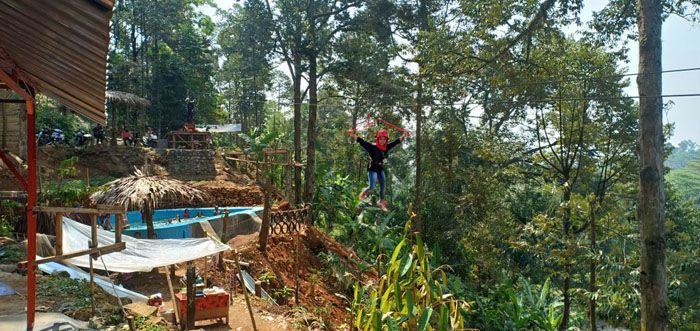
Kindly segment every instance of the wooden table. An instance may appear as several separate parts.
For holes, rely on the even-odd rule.
[[[195,306],[196,306],[195,315],[195,321],[225,318],[226,324],[227,326],[229,323],[229,306],[228,308],[229,297],[229,293],[219,293],[219,294],[196,297]],[[176,293],[175,297],[180,310],[181,323],[184,327],[187,323],[187,295],[183,293]]]

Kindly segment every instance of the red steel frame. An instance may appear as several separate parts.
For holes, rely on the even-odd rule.
[[[2,160],[12,172],[25,189],[27,193],[27,238],[28,242],[27,255],[28,262],[27,267],[27,330],[32,330],[34,325],[35,315],[36,277],[35,263],[36,251],[36,231],[37,229],[36,218],[32,210],[36,206],[37,198],[36,161],[35,122],[35,94],[37,90],[35,86],[26,80],[20,81],[19,76],[23,76],[16,67],[13,71],[12,76],[8,75],[4,70],[0,69],[0,81],[6,85],[0,87],[7,87],[23,98],[26,104],[27,118],[27,168],[26,181],[4,154],[4,152],[0,151],[0,157]],[[10,61],[10,59],[4,59]]]

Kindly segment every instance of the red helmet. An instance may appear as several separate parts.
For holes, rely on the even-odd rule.
[[[388,140],[389,136],[388,132],[384,129],[382,129],[378,131],[375,138],[375,144],[380,150],[385,151],[386,151],[386,147]],[[386,140],[384,144],[380,144],[379,142],[379,138],[381,137],[384,137],[388,139]]]

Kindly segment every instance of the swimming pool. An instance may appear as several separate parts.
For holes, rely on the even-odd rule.
[[[229,223],[227,226],[227,235],[230,236],[241,234],[249,234],[259,230],[260,224],[252,216],[260,216],[263,207],[220,207],[219,210],[222,214],[214,215],[215,208],[187,208],[189,212],[190,218],[183,218],[184,213],[186,208],[172,209],[160,209],[154,211],[153,220],[155,233],[158,239],[197,238],[206,236],[199,223],[206,221],[210,223],[212,227],[217,233],[221,233],[223,229],[223,219],[225,210],[229,210]],[[146,223],[142,221],[141,213],[139,211],[127,212],[127,221],[130,227],[123,229],[122,233],[129,236],[146,239],[147,235],[147,228]],[[114,227],[115,218],[112,214],[110,221]],[[203,217],[196,217],[200,212]],[[179,223],[177,220],[178,215],[181,217]]]

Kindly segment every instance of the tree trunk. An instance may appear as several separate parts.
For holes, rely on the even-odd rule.
[[[569,253],[565,253],[564,275],[564,286],[563,290],[564,300],[564,309],[562,318],[559,325],[559,330],[562,331],[567,330],[569,321],[570,311],[570,304],[571,306],[570,298],[571,266],[572,262]],[[568,252],[569,245],[572,244],[569,242],[570,230],[571,210],[569,205],[571,193],[568,187],[564,189],[564,195],[563,199],[565,206],[563,224],[564,241]],[[569,178],[568,174],[563,177],[565,178],[564,183],[569,183]]]
[[[591,242],[590,247],[592,256],[590,263],[590,278],[589,291],[591,295],[595,295],[597,290],[596,287],[596,245],[595,220],[596,222],[595,211],[596,205],[595,201],[591,201],[590,204],[589,215],[590,225],[590,238]],[[596,301],[595,297],[592,297],[589,302],[589,319],[590,323],[589,326],[591,331],[596,331]]]
[[[294,158],[296,163],[302,163],[301,144],[301,104],[302,100],[301,95],[301,81],[302,77],[301,66],[301,60],[295,57],[293,66],[294,68],[295,74],[293,78],[294,110]],[[302,201],[301,191],[302,185],[302,176],[300,167],[294,167],[295,179],[295,185],[294,204],[300,204]]]
[[[641,314],[641,331],[666,330],[668,318],[667,293],[667,283],[665,259],[665,199],[663,169],[663,150],[664,144],[662,114],[663,109],[661,72],[662,68],[661,31],[661,3],[657,0],[638,0],[637,17],[639,36],[639,74],[637,78],[638,91],[640,96],[639,103],[640,117],[639,146],[640,178],[638,211],[641,249],[640,264]]]
[[[313,52],[309,57],[309,112],[307,132],[307,160],[305,176],[305,201],[309,203],[313,202],[315,168],[315,148],[316,128],[317,106],[317,56]]]
[[[422,173],[421,158],[422,160],[421,136],[423,97],[423,87],[422,76],[419,74],[417,85],[416,114],[416,138],[415,142],[416,146],[416,157],[415,194],[415,207],[414,205],[416,228],[418,232],[422,232],[421,205],[422,201],[421,197]]]
[[[147,230],[147,238],[145,239],[153,239],[155,235],[153,220],[153,212],[150,208],[146,208],[143,213],[146,218]]]

